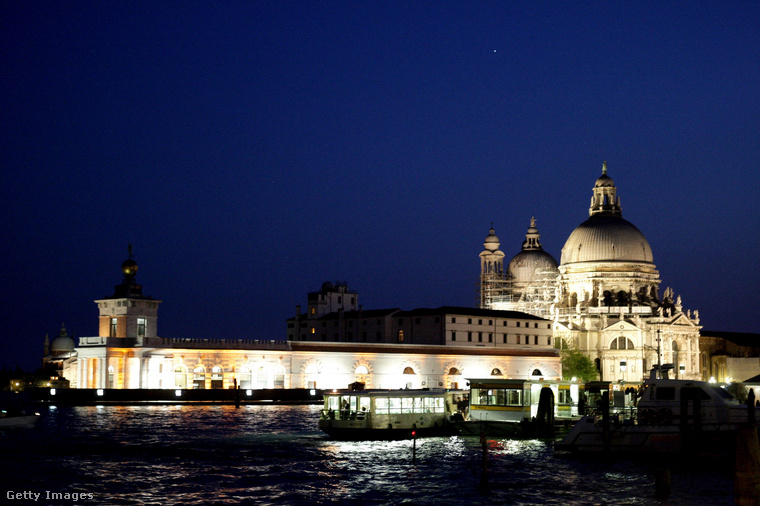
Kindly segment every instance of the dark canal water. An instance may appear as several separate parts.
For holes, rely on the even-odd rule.
[[[480,439],[459,437],[418,439],[415,464],[412,460],[412,442],[343,442],[331,440],[316,428],[319,406],[155,406],[42,408],[40,425],[35,429],[0,432],[1,504],[41,504],[154,505],[177,504],[407,504],[411,505],[512,504],[691,504],[708,505],[733,504],[733,474],[726,466],[703,463],[681,463],[671,468],[671,492],[668,499],[655,499],[654,465],[646,462],[583,460],[555,456],[550,443],[536,441],[489,440],[487,483],[483,483]]]

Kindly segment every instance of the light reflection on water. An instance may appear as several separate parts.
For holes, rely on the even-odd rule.
[[[692,467],[672,470],[673,489],[669,501],[655,501],[652,466],[640,462],[579,460],[555,457],[550,444],[544,441],[488,440],[488,471],[483,480],[480,439],[455,437],[416,440],[416,461],[412,461],[412,441],[349,442],[332,440],[316,429],[319,406],[151,406],[52,408],[45,410],[38,429],[0,433],[2,491],[94,493],[92,504],[433,504],[733,504],[731,476],[716,470],[706,471]]]

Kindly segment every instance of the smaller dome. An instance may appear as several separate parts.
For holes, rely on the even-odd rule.
[[[508,266],[508,271],[510,276],[514,281],[522,283],[525,282],[537,281],[537,274],[542,276],[546,273],[558,273],[558,265],[555,259],[548,253],[544,251],[540,241],[540,235],[536,226],[536,222],[535,217],[532,217],[526,235],[526,239],[523,243],[522,247],[522,251],[513,257]]]
[[[500,243],[499,237],[495,235],[495,231],[492,226],[489,231],[489,235],[484,239],[484,245],[485,249],[491,251],[495,251],[499,249]]]
[[[65,326],[62,325],[61,331],[57,337],[51,342],[50,349],[52,354],[58,354],[75,351],[76,344],[73,338],[67,335],[66,331]]]
[[[558,265],[555,259],[548,253],[542,250],[535,249],[522,251],[510,260],[508,271],[510,275],[515,282],[525,282],[538,281],[539,277],[537,274],[543,275],[547,273],[558,273]]]

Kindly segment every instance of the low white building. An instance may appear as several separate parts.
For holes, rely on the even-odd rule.
[[[505,311],[444,307],[435,309],[363,311],[356,306],[357,295],[346,288],[325,284],[322,291],[310,295],[308,313],[288,320],[288,340],[200,339],[163,338],[157,336],[157,311],[161,301],[143,295],[141,286],[135,282],[137,266],[131,255],[122,265],[124,281],[116,286],[113,297],[96,300],[100,322],[98,336],[80,338],[77,347],[69,336],[60,336],[53,341],[57,356],[49,355],[45,360],[55,363],[73,388],[156,389],[224,389],[238,387],[246,389],[311,388],[321,389],[344,388],[357,381],[371,388],[465,388],[466,377],[531,378],[559,379],[561,375],[560,359],[552,344],[551,322],[529,314]]]

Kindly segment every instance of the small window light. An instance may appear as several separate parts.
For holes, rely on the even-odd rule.
[[[104,390],[102,389],[97,389],[97,392],[96,392],[98,396],[103,396],[104,394]]]
[[[251,389],[247,389],[246,391],[246,395],[249,396],[253,395],[252,394],[252,390]]]
[[[175,389],[175,396],[177,397],[181,397],[182,393],[182,391],[181,389],[177,389],[176,391]]]
[[[55,388],[51,388],[50,391],[50,395],[52,395],[52,396],[56,395],[56,390]]]

